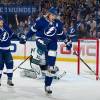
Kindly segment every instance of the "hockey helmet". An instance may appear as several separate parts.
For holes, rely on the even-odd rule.
[[[47,11],[50,13],[54,15],[58,15],[58,11],[57,8],[53,7],[52,7]]]

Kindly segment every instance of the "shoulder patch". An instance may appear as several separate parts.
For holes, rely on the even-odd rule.
[[[38,17],[37,19],[36,17],[36,21],[40,20],[40,17]]]

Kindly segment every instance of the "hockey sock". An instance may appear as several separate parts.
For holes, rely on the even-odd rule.
[[[51,85],[53,78],[54,77],[51,77],[45,76],[45,86],[51,86]]]
[[[7,73],[8,79],[8,80],[12,80],[13,74],[14,73]]]

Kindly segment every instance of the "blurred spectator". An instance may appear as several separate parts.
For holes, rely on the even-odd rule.
[[[60,14],[64,13],[63,14],[63,17],[62,15],[61,19],[64,24],[64,32],[71,30],[73,30],[75,31],[74,35],[76,35],[77,39],[76,37],[75,42],[78,38],[89,37],[93,37],[95,38],[97,34],[96,33],[96,28],[98,32],[98,36],[100,39],[100,0],[99,1],[98,8],[98,16],[95,14],[97,14],[96,11],[97,8],[96,4],[96,0],[1,0],[1,3],[6,4],[10,4],[14,3],[26,5],[31,5],[29,4],[36,6],[34,5],[39,6],[39,12],[33,15],[34,14],[28,15],[20,15],[20,19],[19,17],[18,19],[19,14],[17,17],[17,15],[8,17],[10,15],[6,15],[8,19],[8,20],[11,19],[8,22],[14,30],[15,27],[14,19],[16,19],[17,29],[16,29],[18,33],[27,33],[28,29],[31,27],[34,22],[35,18],[39,16],[42,16],[48,11],[46,10],[52,6],[54,6],[58,8]],[[75,23],[74,20],[70,18],[72,18],[72,17],[75,18]],[[97,28],[96,27],[97,24]],[[97,20],[97,23],[96,22]]]
[[[67,35],[69,35],[72,41],[72,42],[76,42],[78,37],[77,35],[77,31],[76,20],[77,19],[73,18],[71,20],[70,26],[67,31]]]
[[[24,23],[23,22],[18,20],[18,17],[16,13],[15,17],[17,26],[17,33],[19,34],[24,32]]]
[[[90,37],[96,37],[96,21],[91,17],[93,16],[91,16],[89,21],[87,23],[90,27],[90,31],[89,34],[90,32]]]

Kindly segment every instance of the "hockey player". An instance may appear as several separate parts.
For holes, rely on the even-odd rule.
[[[1,85],[1,81],[2,73],[4,66],[5,63],[7,70],[7,78],[8,76],[7,84],[10,86],[14,86],[13,81],[12,83],[13,73],[13,60],[10,49],[11,39],[13,35],[14,34],[11,30],[6,24],[3,19],[1,15],[0,18],[0,87]]]
[[[66,37],[62,31],[63,31],[63,24],[61,23],[62,22],[56,19],[58,13],[56,8],[52,7],[48,10],[48,11],[46,15],[37,19],[35,23],[31,28],[31,29],[26,36],[26,38],[27,38],[31,37],[34,33],[36,36],[36,44],[38,49],[37,52],[40,53],[44,53],[45,55],[46,63],[42,65],[41,63],[40,67],[43,69],[46,69],[47,70],[45,78],[45,92],[50,94],[52,93],[51,86],[53,78],[53,76],[55,73],[56,72],[54,67],[55,65],[56,58],[57,54],[57,45],[58,37],[59,37],[63,40],[65,41],[66,45],[69,48],[67,49],[71,49],[72,44],[71,43],[70,39],[66,39]]]

